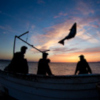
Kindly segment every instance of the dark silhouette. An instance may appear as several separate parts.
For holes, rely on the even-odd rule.
[[[51,71],[49,67],[49,64],[47,64],[51,62],[49,61],[51,60],[47,59],[47,55],[49,54],[46,53],[42,53],[42,59],[39,60],[38,65],[38,69],[37,74],[46,75],[46,74],[51,75],[52,75]]]
[[[76,30],[78,30],[76,28],[77,24],[75,22],[70,30],[70,33],[63,39],[58,42],[59,43],[63,45],[64,45],[64,41],[67,39],[69,39],[74,38],[76,34]]]
[[[26,52],[27,47],[26,46],[22,46],[21,49],[21,51],[20,52],[16,52],[14,55],[13,60],[12,58],[11,63],[3,70],[8,71],[14,73],[20,73],[27,74],[28,72],[28,66],[27,61],[28,60],[24,59],[24,55]]]
[[[76,68],[75,75],[78,74],[85,74],[92,73],[92,72],[87,61],[86,62],[86,58],[85,60],[83,55],[78,56],[80,57],[80,60],[77,64]]]

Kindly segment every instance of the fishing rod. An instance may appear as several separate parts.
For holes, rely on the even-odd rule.
[[[49,50],[42,51],[37,48],[24,40],[21,38],[20,37],[30,32],[28,31],[24,33],[19,36],[15,36],[14,40],[13,53],[14,56],[15,50],[16,38],[20,39],[22,41],[30,46],[38,51],[42,53],[45,53],[47,51],[51,51]]]

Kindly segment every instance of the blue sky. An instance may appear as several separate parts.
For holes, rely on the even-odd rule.
[[[29,31],[29,33],[21,37],[25,40],[28,36],[27,42],[28,42],[36,47],[41,50],[46,50],[50,49],[48,58],[50,58],[52,62],[76,62],[79,60],[78,56],[82,54],[84,54],[86,59],[89,61],[100,61],[100,0],[0,0],[0,59],[11,59],[13,55],[13,50],[14,36],[16,35],[18,36],[27,31]],[[25,56],[28,60],[29,61],[38,61],[41,57],[41,53],[37,51],[30,47],[28,45],[17,39],[16,42],[16,52],[19,51],[21,46],[24,45],[28,46],[27,52]],[[68,40],[65,41],[65,45],[63,46],[57,42],[66,36],[67,36],[71,27],[76,21],[77,25],[77,33],[75,37],[75,38]]]

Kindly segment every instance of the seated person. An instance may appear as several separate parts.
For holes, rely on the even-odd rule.
[[[12,58],[11,63],[3,70],[8,71],[14,73],[20,73],[27,74],[28,72],[28,66],[27,61],[28,60],[24,59],[24,55],[26,52],[27,47],[26,46],[22,46],[21,49],[21,51],[20,52],[16,52],[14,55],[13,60]]]
[[[75,72],[75,76],[77,74],[85,74],[92,73],[91,69],[90,69],[89,65],[86,60],[85,60],[83,55],[78,56],[80,57],[80,60],[77,64]]]
[[[52,75],[52,73],[49,67],[49,64],[47,64],[51,62],[49,61],[51,60],[47,59],[47,55],[49,55],[47,53],[43,53],[42,55],[42,59],[39,60],[38,65],[38,69],[37,74],[46,75],[46,74],[51,75]]]

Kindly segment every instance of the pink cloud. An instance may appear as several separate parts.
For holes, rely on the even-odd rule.
[[[58,15],[54,16],[54,18],[62,17],[63,16],[67,16],[69,14],[60,12]]]
[[[37,3],[40,4],[44,4],[45,3],[44,0],[37,0]]]
[[[95,35],[96,36],[99,38],[100,38],[100,32],[98,30]]]
[[[91,48],[88,48],[80,50],[73,48],[72,51],[73,49],[77,51],[75,53],[75,51],[72,53],[73,52],[69,53],[64,53],[57,55],[60,56],[65,56],[78,55],[76,56],[83,54],[83,55],[86,54],[87,55],[88,54],[89,55],[98,53],[99,55],[100,53],[100,47],[95,47]],[[69,50],[70,50],[70,49],[69,48]]]
[[[92,9],[91,4],[87,3],[88,2],[79,1],[77,5],[77,8],[75,8],[83,14],[86,15],[90,14],[94,14],[94,10]]]
[[[100,1],[98,0],[97,3],[98,4],[100,4]]]
[[[100,26],[98,25],[91,25],[95,28],[99,28]]]
[[[84,52],[89,53],[100,53],[100,47],[96,47],[94,48],[88,48],[84,49]]]
[[[82,39],[91,43],[98,43],[99,42],[96,38],[91,35],[86,33],[87,34],[83,34],[86,32],[82,31],[84,32],[79,32],[79,36],[78,34],[77,36]]]
[[[8,33],[9,30],[10,32],[16,32],[16,33],[20,33],[12,29],[12,27],[8,25],[5,26],[0,26],[0,29],[4,30],[4,31],[7,31],[6,33]],[[5,33],[5,32],[4,33]]]
[[[52,48],[52,52],[55,54],[66,54],[70,52],[74,52],[78,50],[78,48],[70,48],[62,47],[64,48],[56,47],[58,48],[54,47],[56,48]]]
[[[0,26],[0,29],[2,29],[6,30],[6,28],[2,26]]]

